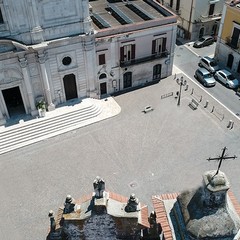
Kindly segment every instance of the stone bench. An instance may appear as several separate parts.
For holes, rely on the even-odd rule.
[[[143,111],[145,113],[152,111],[153,111],[153,110],[152,106],[146,106]]]
[[[197,109],[199,104],[196,100],[192,99],[193,100],[189,103],[189,107],[190,107],[194,110],[196,110]]]

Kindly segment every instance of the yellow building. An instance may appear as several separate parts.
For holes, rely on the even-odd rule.
[[[231,71],[239,80],[240,78],[240,0],[230,1],[226,2],[223,11],[222,19],[220,25],[219,33],[216,46],[215,57],[218,60],[219,64]]]

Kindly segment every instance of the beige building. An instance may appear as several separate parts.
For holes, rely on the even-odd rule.
[[[225,0],[158,0],[165,6],[169,8],[179,16],[178,21],[178,36],[184,38],[192,40],[196,40],[200,38],[204,35],[211,35],[215,37],[217,36],[219,26],[223,7]]]
[[[240,80],[240,1],[228,1],[225,5],[223,11],[223,16],[221,22],[220,29],[216,46],[215,54],[215,58],[223,65],[229,70]]]

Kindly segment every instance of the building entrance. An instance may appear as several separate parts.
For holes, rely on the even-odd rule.
[[[75,75],[73,74],[68,74],[70,75],[65,75],[63,79],[65,92],[66,100],[68,100],[73,99],[78,97],[77,92],[76,82]]]
[[[7,107],[8,113],[10,117],[17,116],[23,114],[25,114],[25,110],[21,94],[19,87],[13,87],[15,88],[11,88],[3,90],[2,89],[3,98],[4,96],[5,103]]]

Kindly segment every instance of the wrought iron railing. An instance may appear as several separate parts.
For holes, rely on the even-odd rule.
[[[132,65],[140,64],[146,62],[152,61],[156,59],[159,59],[168,57],[169,53],[168,51],[164,51],[166,52],[157,53],[147,56],[139,58],[132,59],[130,60],[120,61],[120,67],[126,67]]]

